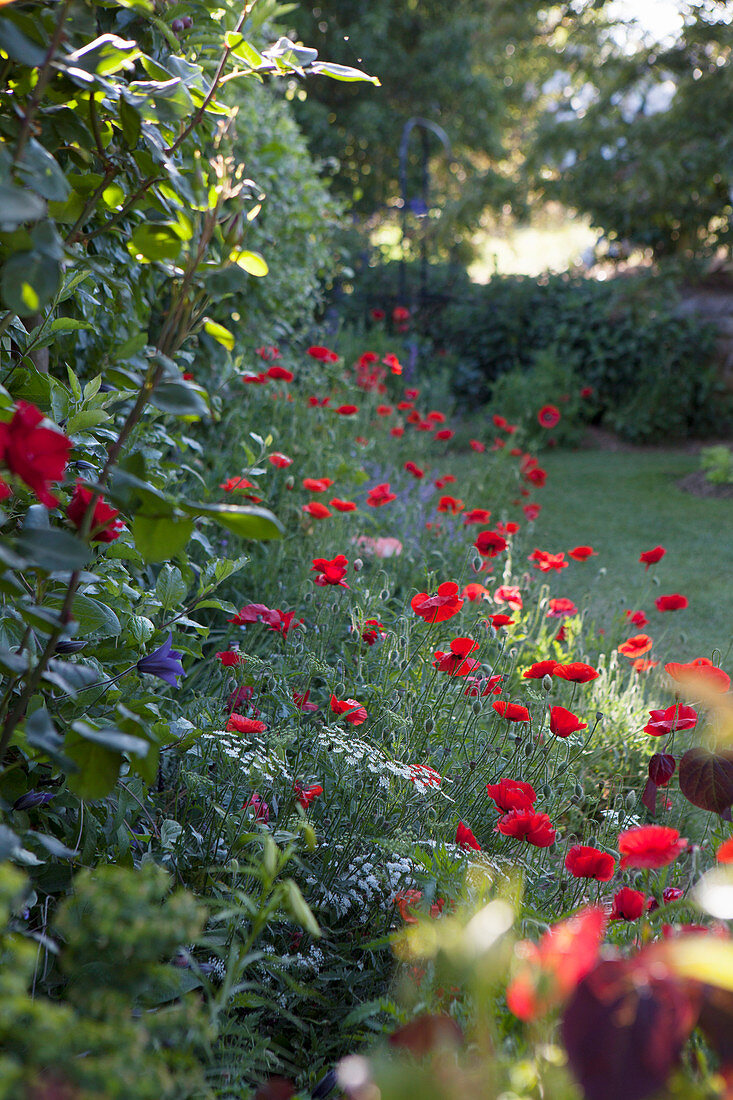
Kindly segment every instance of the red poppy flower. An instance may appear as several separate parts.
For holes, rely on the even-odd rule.
[[[396,306],[393,310],[392,317],[395,322],[401,323],[408,320],[411,315],[409,309],[403,306]]]
[[[242,806],[243,811],[251,807],[254,811],[254,816],[255,820],[259,820],[265,823],[269,822],[269,806],[256,791],[249,798]]]
[[[367,504],[372,507],[380,507],[396,499],[396,494],[392,493],[390,489],[390,484],[387,482],[378,485],[369,490],[366,501]]]
[[[274,380],[281,380],[287,382],[293,381],[294,375],[291,371],[279,365],[276,365],[269,368],[266,372],[266,376]]]
[[[541,505],[537,504],[531,503],[523,506],[523,510],[528,521],[532,522],[536,520],[541,510]]]
[[[499,819],[494,831],[513,838],[526,840],[529,844],[542,848],[549,847],[555,842],[556,832],[552,826],[549,816],[545,813],[540,813],[527,809],[514,809]]]
[[[311,395],[308,399],[308,404],[312,407],[323,407],[327,406],[330,402],[330,397],[320,398]]]
[[[257,495],[243,491],[247,489],[258,489],[258,487],[247,478],[241,476],[239,477],[232,477],[228,479],[224,483],[220,483],[219,487],[228,492],[242,492],[245,497],[255,503],[259,503],[263,498]]]
[[[265,373],[252,373],[248,372],[241,376],[242,380],[245,384],[266,384],[267,380]]]
[[[459,513],[464,507],[464,503],[461,499],[448,495],[442,495],[436,508],[438,512],[447,513],[455,515]]]
[[[39,502],[50,508],[58,505],[58,500],[48,489],[49,484],[60,479],[67,465],[72,443],[63,433],[54,428],[40,427],[45,418],[38,408],[22,400],[18,402],[11,421],[0,424],[0,464],[3,464],[34,492]],[[10,494],[7,485],[2,494],[4,499]]]
[[[716,854],[716,860],[720,863],[733,863],[733,835],[718,847]]]
[[[558,678],[577,683],[584,683],[592,681],[599,676],[599,672],[591,666],[583,662],[572,662],[565,664],[556,664],[552,674]]]
[[[589,398],[593,396],[594,391],[593,387],[589,386],[583,386],[580,391],[580,397],[585,399]]]
[[[716,693],[726,693],[730,685],[730,677],[720,668],[714,665],[708,658],[700,657],[688,663],[680,663],[672,662],[665,665],[665,670],[672,679],[690,686],[702,686],[709,691]]]
[[[568,598],[561,597],[549,599],[547,617],[561,618],[577,614],[578,610],[573,601]]]
[[[632,662],[632,667],[636,673],[646,672],[658,666],[659,662],[655,660],[651,660],[643,658],[640,658]]]
[[[232,713],[229,717],[226,727],[226,732],[235,732],[247,734],[258,733],[264,732],[267,728],[266,723],[262,721],[245,717],[236,713]]]
[[[546,471],[538,466],[531,466],[522,471],[522,476],[528,481],[538,487],[543,487],[546,482],[547,475]]]
[[[450,643],[450,652],[436,651],[433,656],[433,666],[451,676],[466,676],[476,668],[480,666],[480,661],[469,659],[468,655],[479,648],[477,643],[470,638],[460,637],[453,639]]]
[[[446,419],[445,415],[441,412],[436,410],[432,410],[427,414],[427,418],[435,423],[445,423]]]
[[[678,704],[664,709],[650,710],[650,719],[644,728],[644,732],[654,736],[664,736],[676,730],[692,729],[697,724],[698,714],[692,707]]]
[[[281,354],[278,348],[275,346],[269,345],[271,346],[262,346],[256,349],[255,350],[257,355],[265,361],[271,361],[280,358]]]
[[[333,693],[330,697],[330,706],[333,713],[340,715],[344,715],[346,721],[355,726],[363,724],[367,718],[367,712],[363,705],[354,699],[338,700]]]
[[[579,561],[586,561],[591,556],[597,556],[597,552],[590,546],[583,545],[577,546],[567,552],[572,559]]]
[[[506,429],[508,427],[508,423],[504,417],[495,413],[492,417],[492,421],[495,427],[502,429]]]
[[[320,586],[334,585],[349,588],[349,586],[344,580],[348,567],[348,561],[343,554],[339,554],[332,561],[324,558],[313,559],[311,571],[317,571],[318,575],[314,579],[315,583]]]
[[[484,443],[475,439],[471,439],[469,442],[471,447],[475,452],[480,453],[485,453],[486,447]]]
[[[293,701],[298,709],[304,713],[311,713],[315,712],[319,709],[317,704],[309,702],[310,692],[310,688],[303,693],[300,693],[294,690],[292,692]]]
[[[435,433],[434,437],[436,440],[445,441],[452,439],[456,433],[450,429],[441,429]]]
[[[343,404],[335,409],[336,413],[343,416],[352,416],[358,412],[358,406],[351,404]]]
[[[119,511],[109,506],[102,498],[98,497],[95,503],[88,536],[91,541],[110,543],[118,538],[124,529],[124,522],[119,519]],[[82,527],[84,519],[93,495],[91,489],[87,488],[81,480],[77,480],[73,494],[66,511],[66,516],[79,531]]]
[[[499,521],[496,526],[496,532],[503,537],[507,538],[515,534],[520,530],[520,526],[518,523],[510,521],[506,523]]]
[[[571,847],[568,851],[565,858],[565,867],[573,877],[593,879],[600,882],[607,882],[612,878],[615,870],[615,857],[594,847],[578,844]]]
[[[648,624],[649,621],[642,610],[635,611],[627,610],[625,612],[625,616],[631,624],[641,628]]]
[[[302,482],[303,488],[309,492],[318,493],[324,492],[334,483],[333,479],[325,478],[304,478]]]
[[[663,612],[673,611],[688,608],[688,599],[682,595],[678,594],[661,595],[654,600],[658,611]]]
[[[371,618],[365,620],[364,625],[365,629],[361,633],[362,640],[369,646],[374,645],[378,639],[386,636],[384,625],[377,619]]]
[[[296,782],[293,789],[296,794],[296,799],[303,809],[307,809],[312,802],[323,793],[323,786],[316,784],[303,788]]]
[[[680,838],[678,831],[672,827],[657,825],[649,825],[628,830],[619,834],[618,845],[622,857],[620,865],[621,869],[628,867],[657,869],[672,863],[687,846],[688,842],[686,838]]]
[[[491,510],[480,508],[474,508],[464,514],[464,525],[487,523],[491,516]]]
[[[372,319],[377,322],[381,321],[385,319],[385,311],[381,309],[377,308],[370,309],[370,315]]]
[[[402,374],[402,367],[396,355],[389,353],[381,360],[387,366],[388,366],[392,374],[398,376]]]
[[[381,417],[386,417],[392,415],[394,411],[393,406],[381,404],[377,406],[377,414]]]
[[[390,435],[396,438],[401,438],[404,434],[404,428],[401,426],[395,426],[390,429]]]
[[[393,899],[393,904],[396,905],[404,922],[410,924],[418,924],[418,918],[414,916],[414,910],[422,898],[422,892],[413,889],[409,889],[396,893]]]
[[[463,598],[473,602],[490,599],[490,594],[484,586],[476,582],[471,582],[465,586],[461,594]]]
[[[569,563],[564,560],[565,556],[564,551],[554,554],[536,549],[529,555],[527,560],[533,562],[535,568],[542,572],[559,571],[568,567]]]
[[[514,623],[514,621],[511,617],[501,613],[496,613],[488,616],[488,620],[495,629],[505,627]]]
[[[443,582],[438,588],[436,595],[430,596],[425,592],[418,593],[411,599],[411,607],[415,613],[429,623],[443,622],[451,618],[460,611],[464,601],[458,594],[458,585],[454,582]]]
[[[495,531],[488,530],[480,532],[474,544],[473,544],[482,556],[492,558],[496,556],[507,548],[507,543],[506,539]]]
[[[338,511],[343,513],[348,512],[352,512],[357,510],[357,504],[352,501],[343,500],[339,498],[334,498],[329,501],[330,505]]]
[[[492,708],[502,717],[506,720],[512,722],[525,722],[529,721],[529,712],[527,708],[521,705],[505,701],[497,701],[492,704]]]
[[[612,921],[624,920],[629,922],[639,919],[645,910],[649,910],[652,899],[647,899],[643,892],[626,887],[622,887],[614,896],[613,905],[608,918]]]
[[[605,930],[606,914],[599,906],[585,909],[568,919],[551,927],[541,938],[538,944],[524,940],[514,949],[521,962],[507,989],[507,1005],[514,1015],[525,1021],[533,1020],[568,998],[581,980],[593,968]]]
[[[219,659],[223,667],[233,667],[243,662],[243,659],[237,651],[233,651],[228,651],[216,652],[216,658]]]
[[[417,479],[421,479],[424,475],[424,470],[411,461],[407,461],[404,465],[405,470],[410,473]]]
[[[310,502],[302,507],[303,511],[315,519],[321,520],[332,516],[333,513],[325,505],[320,502]]]
[[[308,355],[317,360],[325,362],[334,362],[338,361],[339,357],[336,353],[324,346],[312,346],[307,349]]]
[[[544,405],[537,414],[537,419],[540,425],[546,429],[553,429],[559,422],[562,416],[556,406],[552,405]]]
[[[523,672],[523,678],[532,679],[543,679],[546,675],[553,676],[558,666],[558,662],[551,660],[536,662]]]
[[[644,552],[640,555],[639,562],[645,562],[645,570],[648,570],[650,565],[658,563],[666,553],[666,549],[660,546],[658,546],[650,550]]]
[[[274,609],[272,613],[275,618],[270,624],[270,629],[275,632],[280,633],[286,639],[295,622],[302,625],[303,619],[294,620],[294,611],[284,612],[280,609]]]
[[[617,647],[618,651],[629,658],[636,659],[651,650],[653,643],[652,639],[644,633],[641,633],[631,637],[625,642],[621,644]]]
[[[502,687],[502,683],[504,678],[502,674],[500,674],[485,678],[467,677],[467,686],[463,694],[470,697],[484,697],[490,695],[500,694]]]
[[[481,851],[481,846],[477,841],[471,829],[466,826],[463,822],[459,822],[456,833],[455,843],[465,849]]]
[[[550,729],[553,734],[560,738],[564,738],[580,730],[587,728],[587,723],[580,721],[578,717],[570,711],[560,706],[553,706],[550,711]]]
[[[421,764],[410,765],[410,780],[417,785],[430,788],[439,786],[442,778],[438,772],[430,766]]]
[[[283,453],[275,452],[268,456],[268,461],[274,466],[278,468],[287,468],[293,463],[293,459]]]
[[[532,786],[528,783],[503,777],[497,784],[487,784],[486,790],[489,796],[495,803],[497,809],[500,813],[504,814],[514,810],[532,810],[537,796]]]
[[[523,601],[519,587],[514,585],[502,585],[497,587],[494,593],[494,598],[497,603],[506,603],[514,610],[521,610],[523,607]]]
[[[447,474],[440,477],[434,481],[434,485],[437,490],[441,490],[448,485],[456,482],[455,476],[451,474]]]

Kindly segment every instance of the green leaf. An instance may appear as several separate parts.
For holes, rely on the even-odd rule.
[[[64,334],[84,330],[93,330],[93,326],[89,323],[78,319],[65,317],[53,320],[50,325],[50,331],[56,334]]]
[[[31,68],[41,67],[44,63],[46,56],[46,50],[26,37],[15,25],[10,17],[2,17],[0,21],[0,48],[11,58]]]
[[[70,192],[70,186],[56,160],[35,138],[31,138],[27,145],[22,159],[17,166],[17,173],[31,189],[43,198],[50,201],[65,201]]]
[[[78,850],[69,848],[54,836],[37,832],[33,830],[29,830],[27,836],[34,838],[44,849],[56,858],[76,858],[79,854]]]
[[[2,294],[6,305],[14,311],[22,314],[33,313],[53,299],[59,287],[61,275],[60,265],[56,262],[51,261],[48,255],[35,250],[17,253],[9,258],[4,265],[2,279]]]
[[[136,227],[132,234],[127,246],[129,252],[132,257],[143,262],[171,261],[177,259],[182,247],[182,242],[178,234],[170,225],[155,223],[145,223]]]
[[[336,80],[350,82],[364,81],[369,82],[377,86],[381,86],[381,83],[377,77],[371,76],[358,69],[333,63],[316,62],[309,67],[309,72],[316,75],[326,75]]]
[[[71,774],[67,777],[67,784],[72,793],[83,799],[93,800],[102,798],[112,790],[117,780],[124,759],[121,755],[78,735],[69,733],[65,745],[66,754],[78,768],[78,772]]]
[[[103,603],[83,594],[77,594],[72,605],[72,613],[74,618],[78,620],[78,635],[85,638],[106,638],[119,636],[122,628],[119,619],[113,610]]]
[[[0,861],[4,861],[12,857],[21,850],[22,847],[20,839],[10,828],[4,825],[0,825]]]
[[[204,318],[204,331],[231,352],[234,348],[235,340],[234,336],[230,331],[220,324],[208,318]]]
[[[307,931],[315,937],[321,937],[321,930],[312,912],[306,902],[296,883],[291,879],[286,879],[282,884],[285,891],[284,902],[291,916]]]
[[[158,516],[137,513],[132,525],[132,531],[136,546],[143,558],[148,562],[168,561],[186,546],[194,530],[193,520],[162,515]]]
[[[209,415],[209,409],[203,396],[205,392],[202,388],[190,384],[182,380],[174,382],[161,382],[156,388],[151,396],[150,401],[160,411],[178,416],[194,416],[199,417]]]
[[[132,67],[135,60],[141,56],[141,51],[135,40],[125,40],[116,35],[107,33],[90,42],[67,56],[65,60],[75,68],[79,68],[91,74],[107,76]]]
[[[238,506],[225,504],[181,503],[182,509],[189,514],[209,519],[243,538],[258,540],[267,540],[283,538],[284,527],[278,518],[269,510],[255,506]]]
[[[182,576],[181,571],[176,567],[166,564],[161,570],[156,582],[156,594],[164,610],[169,610],[179,605],[186,593],[188,587]]]
[[[103,746],[116,752],[127,753],[136,756],[144,757],[149,750],[150,744],[147,740],[131,735],[113,727],[97,729],[82,721],[77,721],[72,724],[72,730],[84,739]]]
[[[245,250],[237,250],[230,254],[230,260],[248,273],[259,278],[266,276],[269,270],[268,266],[264,258],[258,253]]]
[[[18,547],[31,565],[46,572],[71,572],[84,568],[90,557],[90,548],[83,542],[67,532],[51,528],[45,529],[24,529],[18,539]]]
[[[25,724],[25,736],[29,745],[53,757],[59,752],[63,741],[62,737],[57,731],[47,709],[40,706],[27,720]]]

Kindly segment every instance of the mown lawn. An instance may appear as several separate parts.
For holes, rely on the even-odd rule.
[[[547,485],[535,495],[544,507],[535,525],[536,545],[554,552],[589,542],[599,553],[584,566],[575,566],[562,573],[562,593],[578,601],[586,591],[600,627],[604,617],[627,608],[644,608],[651,622],[645,629],[656,641],[659,655],[671,660],[710,656],[716,646],[730,663],[733,639],[733,501],[696,497],[675,487],[677,481],[699,466],[696,456],[673,450],[622,452],[578,450],[543,454],[541,462],[548,472]],[[689,609],[661,615],[654,609],[654,597],[676,591],[689,597]],[[666,547],[667,555],[647,573],[638,561],[640,552],[658,545]]]

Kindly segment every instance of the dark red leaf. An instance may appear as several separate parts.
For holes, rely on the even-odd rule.
[[[641,801],[643,805],[647,808],[653,816],[656,812],[656,804],[657,786],[653,779],[649,778],[645,786]]]
[[[706,810],[723,815],[733,803],[733,751],[728,750],[712,753],[698,746],[687,751],[682,757],[679,767],[679,783],[681,792],[694,805]]]
[[[389,1044],[406,1049],[418,1057],[422,1057],[438,1047],[462,1045],[463,1035],[459,1026],[451,1016],[424,1014],[411,1021],[398,1029],[389,1036]]]
[[[294,1096],[296,1091],[292,1082],[281,1077],[274,1076],[267,1079],[263,1084],[259,1086],[255,1095],[255,1100],[290,1100]]]
[[[650,758],[648,769],[649,778],[654,782],[656,786],[666,786],[674,774],[676,767],[675,759],[671,754],[663,753],[656,753]]]
[[[695,1023],[698,1010],[689,991],[678,981],[647,969],[638,959],[601,961],[578,985],[563,1015],[562,1032],[571,1067],[582,1086],[586,1100],[643,1100],[664,1086]]]

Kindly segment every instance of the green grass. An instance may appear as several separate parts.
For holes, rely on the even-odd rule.
[[[535,525],[536,546],[554,552],[589,543],[599,552],[585,564],[574,563],[555,580],[552,589],[577,601],[588,591],[598,626],[603,626],[604,611],[609,618],[626,608],[644,608],[651,623],[644,629],[655,639],[657,656],[669,660],[711,656],[715,647],[730,661],[733,636],[733,501],[698,497],[678,489],[675,482],[698,467],[698,457],[671,449],[648,452],[614,452],[578,450],[543,454],[541,462],[548,472],[547,485],[535,494],[543,509]],[[688,610],[660,614],[653,605],[656,595],[679,592],[689,598]],[[657,545],[665,546],[667,555],[646,573],[638,554]]]

